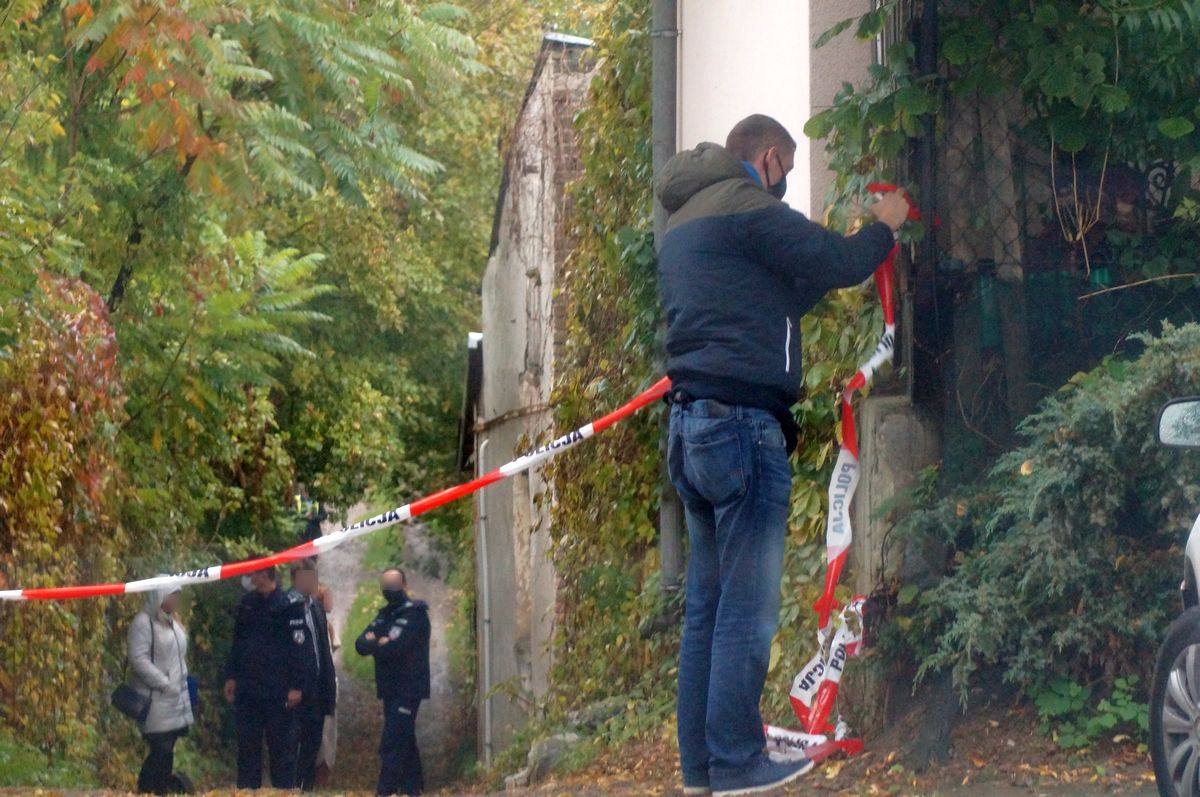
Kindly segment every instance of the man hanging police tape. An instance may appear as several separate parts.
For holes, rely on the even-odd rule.
[[[380,580],[381,591],[386,603],[356,641],[356,650],[361,656],[374,656],[377,696],[383,701],[384,723],[379,749],[381,764],[377,795],[420,795],[425,787],[415,732],[415,724],[420,701],[430,698],[430,674],[429,653],[430,625],[427,606],[424,602],[411,600],[406,593],[406,577],[402,570],[393,567],[382,574]]]
[[[797,144],[779,121],[755,114],[736,124],[723,147],[710,142],[676,155],[663,167],[655,193],[670,215],[659,256],[660,287],[667,323],[668,374],[672,381],[668,459],[670,476],[684,503],[690,545],[678,687],[678,737],[685,795],[748,795],[775,789],[807,772],[813,764],[803,758],[780,762],[767,756],[759,705],[778,621],[782,567],[791,489],[790,452],[795,449],[797,430],[790,408],[799,398],[801,382],[800,319],[831,289],[853,286],[868,278],[887,254],[909,208],[901,193],[889,194],[869,209],[877,220],[848,238],[825,229],[782,203]]]
[[[237,729],[237,788],[256,789],[262,787],[262,748],[265,735],[269,756],[270,781],[274,788],[289,789],[295,787],[297,738],[295,709],[300,705],[308,672],[307,666],[312,644],[305,618],[302,596],[294,592],[289,596],[278,588],[274,567],[252,573],[247,579],[252,590],[243,598],[237,609],[232,645],[226,667],[225,700],[235,705]]]

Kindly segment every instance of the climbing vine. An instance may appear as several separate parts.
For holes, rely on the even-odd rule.
[[[916,49],[904,30],[890,31],[896,39],[860,86],[845,84],[829,108],[813,116],[805,127],[806,136],[826,140],[830,166],[836,175],[829,197],[832,218],[839,219],[864,196],[866,183],[884,176],[900,161],[933,116],[944,117],[954,105],[1005,106],[1012,113],[983,118],[982,124],[1005,124],[1021,142],[1046,156],[1053,195],[1050,209],[1064,242],[1078,251],[1089,272],[1100,220],[1113,211],[1104,204],[1110,194],[1125,202],[1112,174],[1121,164],[1140,170],[1160,164],[1164,205],[1158,231],[1172,224],[1172,214],[1189,200],[1193,173],[1200,165],[1200,74],[1193,55],[1195,33],[1200,24],[1200,1],[1136,3],[1116,0],[1084,4],[1055,0],[947,0],[938,4],[937,71],[921,75],[916,68]],[[874,39],[901,3],[890,0],[866,15],[840,22],[817,40],[818,48],[851,27],[860,39]],[[1183,259],[1165,271],[1156,266],[1123,270],[1127,282],[1196,270],[1194,261]],[[1107,236],[1116,260],[1143,243],[1114,233]],[[1166,288],[1183,291],[1195,283],[1163,283]],[[923,235],[921,226],[913,226],[913,237]]]
[[[15,585],[34,587],[74,583],[101,583],[117,579],[129,542],[118,522],[118,498],[126,491],[112,431],[125,419],[125,390],[119,376],[116,337],[102,299],[85,284],[40,273],[34,302],[0,305],[0,319],[16,340],[0,370],[0,395],[5,396],[6,410],[0,418],[0,484],[7,485],[0,500],[0,572],[11,574]],[[100,599],[70,606],[59,603],[0,606],[0,720],[46,755],[95,763],[99,771],[110,776],[122,767],[112,749],[127,741],[122,734],[112,733],[97,697],[108,691],[109,655],[120,649],[121,607]]]
[[[615,0],[610,5],[597,47],[604,59],[592,84],[589,100],[577,123],[584,175],[572,189],[576,210],[570,225],[576,244],[561,285],[568,299],[567,336],[555,389],[559,427],[575,428],[655,380],[655,332],[658,325],[651,195],[649,3],[639,0]],[[559,572],[564,574],[555,681],[583,702],[630,691],[644,676],[668,676],[676,637],[643,639],[638,624],[654,611],[659,480],[658,434],[660,409],[651,408],[594,440],[590,448],[562,457],[553,465],[555,557]]]

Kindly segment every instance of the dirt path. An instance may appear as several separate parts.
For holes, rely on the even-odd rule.
[[[444,582],[448,564],[442,554],[434,549],[425,526],[410,523],[406,528],[406,569],[410,595],[429,604],[431,624],[430,654],[431,676],[431,699],[423,703],[418,715],[417,732],[428,788],[433,789],[442,786],[455,776],[455,762],[463,745],[464,727],[470,715],[467,709],[470,699],[455,681],[451,666],[448,631],[458,597]]]
[[[338,703],[337,708],[338,742],[332,786],[340,790],[373,790],[378,769],[377,748],[381,724],[377,700],[372,689],[345,670],[344,661],[349,646],[353,645],[356,630],[347,628],[347,619],[361,582],[371,580],[372,576],[363,572],[362,559],[366,546],[366,537],[358,537],[321,556],[320,561],[320,580],[332,591],[334,603],[330,619],[343,644],[333,655],[338,678]],[[358,504],[348,512],[347,519],[356,519],[366,512],[366,505]],[[324,529],[325,533],[336,529],[339,524],[328,523]]]
[[[466,699],[452,677],[447,631],[457,597],[442,579],[447,569],[444,559],[433,547],[424,526],[409,523],[405,528],[405,562],[411,596],[429,603],[432,630],[430,647],[432,687],[432,698],[421,705],[417,724],[418,744],[421,751],[427,786],[433,790],[451,780],[455,760],[461,748],[463,720],[469,716],[464,704]],[[361,584],[374,583],[377,573],[363,573],[362,559],[367,539],[358,537],[321,557],[321,580],[332,589],[335,601],[331,619],[342,638],[342,647],[335,655],[339,686],[338,713],[338,752],[332,787],[341,790],[373,790],[378,772],[377,750],[381,728],[380,708],[372,684],[364,684],[345,669],[343,657],[356,655],[351,648],[360,629],[346,627],[349,611]],[[355,520],[367,510],[362,504],[351,509],[349,517]],[[334,530],[337,524],[331,524],[325,531]]]

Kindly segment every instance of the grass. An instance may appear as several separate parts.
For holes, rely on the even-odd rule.
[[[50,759],[39,751],[14,739],[7,731],[0,729],[0,787],[29,786],[60,788],[98,787],[92,769],[80,763]]]
[[[354,647],[354,641],[374,616],[380,603],[377,586],[372,583],[364,583],[359,585],[357,593],[348,616],[346,631],[343,641],[344,648],[343,659],[346,670],[355,678],[369,686],[373,684],[374,670],[371,658],[358,655]]]
[[[220,756],[223,751],[205,753],[199,747],[198,742],[192,735],[181,739],[177,742],[175,750],[175,771],[184,773],[191,779],[198,789],[217,788],[232,781],[234,773],[231,765],[232,761]]]

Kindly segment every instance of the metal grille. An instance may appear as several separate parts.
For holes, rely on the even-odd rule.
[[[1112,291],[1140,279],[1159,236],[1170,228],[1176,172],[1170,163],[1121,163],[1108,152],[1066,153],[1031,132],[1032,113],[1016,86],[997,93],[944,91],[932,132],[932,169],[922,170],[922,144],[917,142],[911,163],[897,164],[901,179],[918,190],[937,211],[926,232],[933,236],[902,280],[914,335],[913,377],[916,397],[943,413],[946,458],[981,463],[1011,444],[1015,427],[1042,398],[1108,355],[1128,347],[1131,333],[1156,329],[1162,319],[1195,320],[1195,294],[1168,290],[1157,284]],[[891,46],[907,39],[920,51],[923,5],[903,1],[889,8],[887,25],[876,41],[876,59],[885,64]],[[944,87],[955,77],[942,64],[938,79]]]

